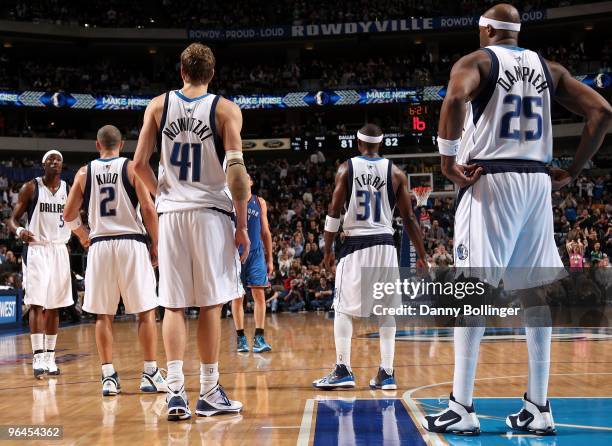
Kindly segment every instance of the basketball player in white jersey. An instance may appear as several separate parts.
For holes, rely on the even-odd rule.
[[[529,377],[522,410],[506,418],[508,428],[543,435],[555,434],[555,428],[547,393],[550,362],[551,324],[550,313],[537,287],[555,280],[562,265],[554,239],[551,189],[558,189],[573,181],[600,146],[611,118],[612,111],[609,104],[593,90],[573,78],[566,69],[557,63],[544,60],[538,54],[518,46],[518,36],[521,26],[519,12],[511,5],[499,4],[485,12],[479,23],[481,49],[462,58],[454,65],[441,111],[438,140],[443,173],[461,188],[455,219],[455,263],[460,268],[469,268],[482,273],[478,278],[495,285],[503,278],[505,290],[520,290],[526,333],[529,361]],[[472,401],[473,388],[480,344],[485,328],[483,323],[469,323],[456,327],[454,335],[455,357],[453,388],[447,411],[424,417],[422,424],[425,429],[438,433],[478,434],[480,429]],[[568,170],[545,168],[552,159],[551,105],[553,100],[573,112],[585,117],[585,127],[572,164]]]
[[[393,283],[399,279],[398,259],[393,236],[393,215],[396,204],[404,221],[404,227],[415,246],[418,256],[417,267],[426,271],[425,252],[420,229],[413,213],[406,175],[388,159],[380,157],[379,150],[383,135],[379,127],[368,123],[357,132],[358,148],[361,155],[348,160],[339,167],[335,180],[335,187],[325,223],[325,267],[330,269],[334,261],[333,243],[340,226],[340,212],[345,208],[343,227],[346,236],[340,252],[335,279],[334,310],[334,332],[336,351],[336,364],[334,370],[326,376],[313,382],[315,388],[328,390],[354,388],[355,382],[350,360],[353,317],[369,317],[372,313],[375,299],[362,293],[362,283],[365,287],[376,282]],[[392,390],[397,388],[393,368],[396,326],[394,317],[387,314],[378,316],[381,362],[377,374],[370,382],[370,387],[374,389]],[[401,306],[401,296],[394,294],[380,302],[384,308]]]
[[[20,190],[17,203],[8,222],[9,228],[21,240],[26,244],[23,255],[23,283],[25,291],[24,304],[30,305],[29,318],[33,356],[33,372],[35,377],[40,379],[45,372],[49,375],[59,375],[60,371],[55,362],[55,352],[59,323],[58,309],[73,305],[70,262],[66,244],[70,238],[70,231],[63,218],[63,212],[68,194],[68,184],[61,179],[63,155],[58,150],[50,150],[42,158],[44,172],[43,176],[25,183]],[[21,227],[19,221],[27,210],[28,218],[27,228]]]
[[[142,392],[164,392],[168,389],[156,363],[157,333],[155,311],[158,305],[156,291],[156,280],[151,260],[156,263],[158,219],[152,200],[145,186],[134,173],[133,163],[119,155],[124,143],[120,131],[110,124],[98,129],[96,145],[101,157],[85,165],[78,171],[64,211],[64,217],[67,225],[89,249],[85,277],[85,293],[83,310],[96,315],[96,342],[102,369],[102,396],[116,396],[121,390],[118,374],[112,363],[113,343],[112,324],[121,296],[127,313],[138,315],[138,332],[144,355],[144,365],[140,387]],[[80,215],[81,207],[87,212],[89,228],[83,225]],[[147,247],[147,233],[151,241],[151,252]],[[137,209],[138,204],[144,221],[144,226]]]
[[[241,411],[242,403],[230,400],[219,383],[218,363],[220,332],[220,312],[223,304],[244,294],[240,279],[240,259],[236,248],[242,245],[242,261],[249,255],[249,241],[247,230],[247,202],[250,192],[249,182],[242,156],[241,128],[242,118],[239,107],[232,102],[208,92],[208,85],[214,75],[215,57],[206,45],[193,43],[182,52],[180,62],[183,87],[154,98],[147,108],[134,160],[136,171],[151,193],[156,195],[156,205],[159,215],[159,303],[166,308],[163,324],[163,335],[168,367],[168,420],[175,421],[190,418],[191,414],[184,386],[183,362],[186,339],[184,312],[186,307],[200,307],[197,341],[200,360],[200,395],[195,413],[202,416]],[[157,179],[149,163],[156,144],[160,153],[159,173]]]

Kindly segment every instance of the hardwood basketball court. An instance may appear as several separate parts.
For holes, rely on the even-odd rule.
[[[453,364],[452,330],[446,329],[398,329],[395,366],[399,390],[390,392],[372,391],[366,386],[378,367],[379,356],[375,325],[355,322],[352,357],[358,388],[354,391],[323,392],[312,389],[311,382],[329,372],[334,362],[333,323],[321,313],[298,313],[267,316],[266,336],[274,350],[265,354],[236,353],[234,328],[231,319],[222,320],[221,381],[231,398],[244,402],[244,411],[239,415],[198,418],[178,423],[166,421],[164,394],[143,394],[138,391],[142,364],[135,323],[125,321],[115,322],[115,366],[121,376],[122,393],[116,397],[102,397],[99,364],[96,352],[93,323],[67,327],[60,331],[57,347],[58,364],[62,375],[37,381],[32,377],[30,340],[28,334],[2,334],[0,340],[0,425],[63,425],[63,440],[35,442],[42,444],[95,445],[149,445],[226,444],[230,445],[351,444],[482,444],[536,444],[540,445],[611,444],[612,437],[612,329],[553,329],[550,395],[558,429],[557,437],[537,438],[507,433],[502,419],[509,411],[516,412],[527,383],[527,352],[518,330],[492,330],[482,343],[475,392],[475,405],[483,426],[482,437],[467,438],[426,434],[419,428],[418,417],[424,412],[438,411],[445,406],[451,387]],[[189,342],[185,362],[186,384],[192,410],[195,406],[199,386],[195,341],[196,321],[189,320]],[[159,342],[160,366],[165,363],[161,338]],[[247,317],[246,333],[252,334],[252,319]]]

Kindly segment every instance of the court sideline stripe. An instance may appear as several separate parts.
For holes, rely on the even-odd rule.
[[[312,419],[314,410],[315,399],[307,399],[305,403],[303,416],[297,442],[297,446],[308,446],[310,441],[312,423]]]

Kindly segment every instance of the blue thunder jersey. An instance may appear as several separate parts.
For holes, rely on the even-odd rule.
[[[145,235],[145,229],[137,209],[138,201],[134,186],[129,182],[128,171],[128,159],[123,157],[118,157],[93,160],[88,165],[83,207],[88,211],[88,221],[90,228],[90,238],[105,236],[130,235]]]
[[[261,237],[261,213],[262,211],[258,197],[253,194],[247,204],[247,223],[248,235],[251,242],[250,249],[251,252],[261,249],[263,245]]]
[[[494,45],[482,49],[491,57],[491,70],[482,90],[469,104],[461,143],[457,158],[459,164],[465,164],[474,159],[488,160],[499,159],[516,159],[538,161],[546,164],[552,160],[552,140],[551,105],[553,84],[549,70],[544,60],[535,52],[518,47],[502,45]]]
[[[224,147],[216,128],[215,111],[220,97],[208,93],[196,98],[188,98],[177,90],[166,93],[158,137],[158,149],[160,153],[156,206],[159,213],[204,208],[216,208],[230,213],[234,208],[226,181]]]
[[[393,214],[395,203],[395,196],[392,185],[392,164],[390,160],[378,157],[374,158],[359,155],[348,160],[348,186],[346,211],[343,223],[343,229],[347,236],[383,234],[393,234]]]

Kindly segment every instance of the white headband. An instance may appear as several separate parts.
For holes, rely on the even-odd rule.
[[[49,156],[54,155],[58,155],[62,160],[63,162],[63,157],[61,153],[57,150],[52,149],[52,150],[47,151],[44,155],[42,159],[42,163],[46,163],[45,162]]]
[[[365,142],[372,143],[381,143],[383,139],[383,135],[375,136],[369,136],[364,134],[359,131],[357,133],[357,138]]]
[[[497,29],[513,31],[519,32],[521,28],[521,23],[506,22],[488,18],[481,16],[479,20],[479,26],[485,27],[490,25],[492,28]]]

